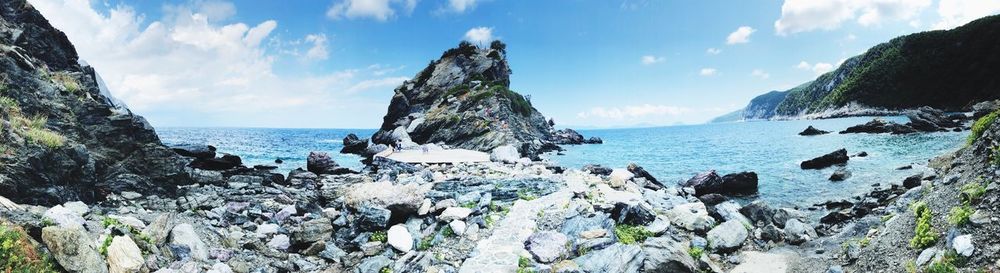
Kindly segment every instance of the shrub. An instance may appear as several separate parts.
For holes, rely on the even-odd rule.
[[[433,238],[432,236],[428,236],[423,238],[422,239],[417,246],[417,250],[420,251],[424,251],[431,248],[433,245]]]
[[[385,231],[374,231],[370,236],[369,238],[369,242],[386,242],[387,240],[387,232]]]
[[[383,273],[393,273],[393,271],[391,267],[387,266],[385,267],[384,267],[378,272]]]
[[[20,272],[29,273],[41,272],[43,273],[56,272],[50,258],[45,254],[37,250],[32,244],[24,230],[18,227],[13,227],[5,225],[0,225],[0,272]]]
[[[961,205],[963,206],[953,207],[950,211],[948,218],[949,223],[954,225],[959,226],[966,224],[969,220],[971,215],[973,214],[973,210],[970,206],[966,205]]]
[[[976,182],[971,182],[966,184],[961,187],[961,195],[963,203],[968,205],[976,201],[984,195],[986,191],[986,187],[982,183]]]
[[[641,226],[623,225],[616,226],[614,231],[618,241],[624,244],[633,244],[643,242],[647,238],[653,236],[652,232],[648,231],[643,227]]]
[[[23,134],[30,142],[50,148],[57,148],[63,146],[65,143],[65,138],[57,133],[47,130],[34,128],[30,128]]]
[[[928,265],[924,272],[925,273],[953,273],[957,272],[957,268],[953,263],[954,258],[949,256],[951,255],[946,254],[941,260],[935,261]]]
[[[693,248],[689,248],[688,253],[691,257],[697,260],[698,259],[700,259],[704,252],[704,249],[699,247],[691,247]]]
[[[986,115],[975,121],[972,127],[972,131],[967,140],[967,144],[971,144],[979,138],[995,121],[1000,115],[1000,111],[996,111]]]
[[[910,247],[917,249],[923,249],[934,244],[937,240],[938,236],[932,226],[932,213],[927,204],[921,201],[913,204],[911,207],[915,215],[916,221],[915,233],[910,242]]]
[[[80,90],[82,86],[78,80],[70,74],[66,72],[58,72],[51,75],[51,79],[57,83],[62,85],[67,92],[72,93],[76,93]]]
[[[531,265],[531,261],[529,258],[525,257],[519,257],[518,264],[518,268],[516,272],[519,273],[531,273],[535,271],[528,267],[532,266]]]
[[[100,247],[99,248],[99,252],[102,256],[107,257],[107,252],[109,247],[112,242],[114,237],[112,234],[108,234],[105,238]]]
[[[8,97],[0,97],[0,108],[6,115],[11,116],[20,116],[21,110],[16,100]]]

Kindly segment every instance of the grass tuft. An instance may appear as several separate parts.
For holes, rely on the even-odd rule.
[[[952,225],[961,226],[969,222],[970,218],[973,213],[973,209],[967,205],[963,205],[961,206],[953,207],[950,211],[948,218],[948,220]]]
[[[22,228],[4,225],[0,225],[0,272],[15,273],[32,273],[39,272],[44,273],[57,272],[49,256],[44,253],[39,251],[30,241],[28,236]]]
[[[643,226],[623,225],[616,226],[614,231],[616,236],[621,243],[626,244],[631,244],[640,243],[649,237],[653,237],[653,233],[647,230]]]
[[[971,145],[974,142],[993,124],[1000,115],[1000,111],[996,111],[986,115],[975,121],[972,127],[972,131],[967,140],[967,144]]]
[[[704,249],[699,247],[691,247],[693,248],[689,248],[688,253],[690,256],[696,260],[700,259],[701,257],[704,253]]]
[[[369,240],[371,242],[383,242],[383,243],[387,241],[387,232],[385,231],[375,231],[370,235]]]
[[[67,92],[74,94],[81,90],[82,86],[80,82],[74,77],[70,73],[64,72],[57,72],[52,74],[51,75],[51,79],[57,83],[62,85]]]
[[[29,128],[24,134],[27,139],[31,142],[40,145],[44,146],[51,149],[56,148],[62,147],[65,143],[65,138],[59,134],[48,130],[43,129]]]

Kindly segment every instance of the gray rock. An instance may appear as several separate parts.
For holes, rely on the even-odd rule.
[[[598,250],[590,252],[573,260],[586,272],[626,273],[638,272],[646,257],[639,246],[633,245],[615,244],[608,247]]]
[[[404,224],[398,224],[393,226],[388,230],[387,235],[387,243],[397,250],[403,252],[407,252],[411,250],[413,246],[413,238],[410,233]]]
[[[360,231],[376,231],[385,229],[391,216],[391,211],[381,208],[366,206],[362,206],[356,215],[355,224]]]
[[[615,206],[612,210],[612,219],[616,220],[619,224],[640,225],[645,225],[656,219],[656,213],[650,205],[644,202],[630,202],[628,203],[620,202],[615,204]]]
[[[714,211],[718,214],[722,221],[726,221],[735,220],[740,222],[748,226],[752,226],[750,220],[740,213],[741,206],[734,201],[727,201],[718,204],[714,206]]]
[[[198,235],[190,224],[184,223],[174,227],[171,232],[171,244],[187,247],[190,251],[191,257],[199,261],[208,261],[208,248]]]
[[[384,256],[375,256],[364,259],[361,263],[357,265],[355,272],[358,273],[380,273],[382,269],[391,265],[392,261],[388,258]]]
[[[99,273],[107,273],[108,271],[104,261],[94,245],[94,239],[90,238],[82,228],[67,228],[52,226],[42,228],[42,239],[45,244],[59,265],[69,272],[73,272],[88,273],[92,272]]]
[[[107,249],[107,260],[110,273],[126,273],[139,272],[145,261],[142,256],[142,252],[129,236],[115,236]]]
[[[952,248],[959,254],[966,257],[971,257],[974,253],[976,248],[973,244],[973,239],[971,235],[961,235],[954,238],[952,242]]]
[[[347,256],[347,252],[339,248],[333,243],[327,243],[324,250],[317,255],[330,261],[336,262],[340,262],[342,257]]]
[[[830,181],[843,181],[852,176],[851,172],[845,168],[841,167],[834,171],[834,172],[829,178]]]
[[[278,250],[283,251],[287,250],[291,244],[290,240],[288,236],[283,234],[278,234],[273,237],[266,245],[270,248]]]
[[[706,208],[703,203],[699,202],[685,204],[679,205],[666,212],[666,215],[671,222],[680,227],[690,231],[703,232],[712,228],[716,221],[710,216],[709,216]]]
[[[761,200],[756,200],[746,205],[739,211],[757,226],[762,226],[773,222],[773,217],[776,211],[772,208],[765,202]],[[777,224],[775,225],[783,225],[784,223]]]
[[[330,220],[325,218],[316,219],[304,222],[298,226],[292,234],[293,241],[297,244],[307,244],[323,240],[330,238],[333,227]]]
[[[917,258],[915,262],[917,266],[923,266],[927,264],[940,252],[938,248],[934,247],[930,247],[921,251]]]
[[[800,244],[818,237],[815,231],[811,226],[807,225],[796,219],[789,219],[786,223],[784,229],[784,234],[786,241],[790,243],[795,245]]]
[[[498,162],[512,164],[519,162],[521,157],[519,151],[514,146],[510,145],[505,145],[494,148],[490,155],[490,160],[494,162]]]
[[[687,247],[685,243],[675,241],[669,238],[663,237],[656,237],[645,240],[642,249],[646,256],[643,266],[645,272],[668,272],[689,273],[698,272],[698,265],[688,252]]]
[[[525,243],[525,247],[533,256],[536,260],[542,263],[551,263],[566,256],[570,250],[567,248],[568,242],[567,236],[559,232],[549,231],[541,231],[531,235]]]
[[[314,151],[310,152],[307,158],[307,170],[314,173],[319,174],[332,174],[339,165],[330,157],[328,153],[324,152],[318,152]]]
[[[707,238],[709,243],[709,248],[719,252],[727,252],[735,250],[742,246],[749,235],[747,228],[741,223],[738,221],[732,220],[723,223],[710,230],[707,234]]]

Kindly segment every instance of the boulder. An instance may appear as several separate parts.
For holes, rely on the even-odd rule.
[[[906,115],[910,121],[907,125],[919,131],[930,132],[943,131],[947,128],[960,127],[960,124],[955,122],[949,118],[950,117],[942,112],[942,111],[925,106],[913,111],[908,111]]]
[[[920,186],[923,178],[923,174],[917,174],[908,177],[904,179],[903,184],[904,187],[908,189],[914,188]]]
[[[978,119],[989,114],[998,110],[1000,110],[1000,100],[994,100],[992,101],[986,101],[980,102],[972,106],[972,119]]]
[[[174,226],[171,232],[171,244],[183,246],[187,247],[190,251],[191,257],[199,261],[208,261],[208,248],[195,231],[192,225],[185,223]]]
[[[614,220],[620,224],[637,225],[645,225],[656,219],[656,213],[653,209],[652,206],[644,202],[620,202],[615,204],[614,208],[612,210],[611,215]]]
[[[820,135],[829,133],[831,132],[817,129],[810,125],[803,131],[797,134],[804,136],[809,136]]]
[[[631,163],[627,166],[627,170],[632,173],[636,177],[644,178],[649,182],[658,186],[663,187],[665,186],[653,176],[642,167],[635,163]]]
[[[708,213],[704,204],[700,202],[695,202],[686,204],[678,205],[669,210],[665,213],[671,223],[690,231],[701,232],[707,231],[715,225],[715,221]]]
[[[292,234],[292,239],[295,244],[309,244],[329,238],[332,233],[333,227],[330,220],[325,218],[318,218],[299,224],[294,230]]]
[[[776,211],[765,202],[761,200],[756,200],[744,206],[739,211],[745,216],[753,223],[757,226],[761,226],[766,225],[772,223],[774,215]]]
[[[79,227],[67,228],[55,226],[42,228],[42,240],[54,258],[62,268],[71,273],[107,273],[108,269],[105,263],[94,244],[94,239],[90,238],[84,230]]]
[[[390,228],[387,233],[387,240],[388,244],[397,250],[403,252],[408,252],[412,249],[413,245],[413,239],[410,233],[404,224],[398,224],[391,227]]]
[[[511,145],[505,145],[494,148],[490,155],[490,160],[494,162],[498,162],[512,164],[519,162],[521,158],[521,156],[517,149]]]
[[[955,251],[958,254],[965,257],[970,257],[974,254],[975,250],[975,246],[973,244],[972,235],[961,235],[955,237],[952,241],[952,247]]]
[[[61,205],[57,205],[45,211],[42,217],[61,227],[68,228],[79,227],[83,227],[86,223],[81,214],[78,213],[66,208]]]
[[[355,220],[355,224],[360,231],[372,231],[383,230],[388,223],[392,213],[390,210],[369,206],[362,206],[357,211]]]
[[[110,273],[138,273],[142,267],[145,260],[143,259],[142,252],[132,239],[128,236],[115,236],[107,249],[107,260]]]
[[[553,231],[542,231],[534,233],[530,236],[525,243],[525,247],[532,256],[539,262],[548,264],[566,257],[569,253],[567,236],[561,233]]]
[[[455,219],[457,220],[454,220],[449,223],[449,227],[455,234],[460,236],[464,234],[465,233],[467,228],[467,224],[464,221]]]
[[[876,118],[871,121],[864,124],[853,126],[839,132],[840,134],[855,133],[881,133],[904,134],[917,132],[915,129],[909,126],[900,124],[893,122],[888,122],[880,118]]]
[[[578,257],[573,260],[584,272],[624,273],[638,272],[646,257],[639,246],[633,245],[615,244],[599,250],[588,251],[585,255]]]
[[[816,158],[801,162],[800,166],[802,170],[803,169],[821,169],[835,165],[842,164],[846,164],[849,159],[846,149],[840,149],[825,155]]]
[[[790,219],[786,221],[784,229],[784,237],[787,242],[791,244],[796,245],[806,242],[817,237],[815,230],[811,226],[807,225],[796,219]]]
[[[843,168],[838,168],[829,178],[830,181],[843,181],[850,177],[851,177],[852,173],[848,170],[847,169],[842,167]]]
[[[584,166],[582,169],[585,172],[590,173],[596,175],[610,175],[613,171],[611,168],[605,167],[598,165],[589,164]]]
[[[689,273],[699,272],[699,268],[698,264],[688,252],[688,246],[685,244],[666,237],[654,237],[646,240],[643,244],[642,249],[646,256],[643,266],[645,272],[666,272]]]
[[[557,144],[568,145],[574,145],[583,144],[586,140],[581,134],[574,130],[568,128],[564,129],[555,131],[552,137],[553,142]]]
[[[742,214],[741,215],[740,209],[742,208],[739,204],[734,201],[727,201],[718,204],[710,208],[711,213],[709,213],[713,215],[717,215],[721,222],[730,221],[734,220],[748,226],[753,226],[752,222]]]
[[[626,182],[630,181],[635,175],[627,170],[618,168],[619,169],[613,169],[611,174],[609,176],[610,183],[612,187],[620,187],[624,186]]]
[[[749,232],[742,222],[734,220],[723,222],[723,223],[713,228],[707,233],[707,237],[709,244],[709,248],[719,252],[729,252],[740,248],[749,236]]]
[[[368,147],[368,139],[361,139],[356,135],[350,132],[343,140],[343,147],[339,153],[353,154],[364,155]]]
[[[388,181],[382,181],[380,182],[367,182],[354,184],[349,188],[344,196],[344,200],[347,205],[351,207],[356,208],[363,206],[372,206],[390,210],[399,215],[405,215],[417,212],[423,202],[427,190],[416,183],[404,184],[394,184]]]
[[[190,163],[189,166],[196,169],[209,170],[217,171],[234,169],[234,168],[242,166],[242,161],[240,157],[235,155],[227,154],[223,154],[223,156],[218,158],[197,158]]]
[[[602,139],[598,137],[591,137],[589,138],[582,143],[586,144],[603,144],[603,139]]]
[[[739,195],[756,193],[758,188],[758,179],[756,173],[752,172],[743,172],[731,174],[721,177],[713,170],[707,172],[699,173],[681,185],[694,188],[697,196],[714,193],[723,194],[730,194]]]
[[[326,152],[318,152],[314,151],[310,152],[307,158],[307,171],[317,174],[333,174],[334,172],[339,166]]]
[[[469,216],[473,212],[472,209],[461,207],[448,207],[436,218],[440,221],[448,222],[454,220],[462,220]]]
[[[180,144],[170,146],[170,149],[179,155],[187,157],[190,157],[202,159],[210,159],[216,157],[216,147],[210,145],[198,144]]]
[[[287,235],[279,234],[274,236],[271,240],[267,242],[266,246],[272,249],[283,251],[288,250],[291,244],[290,239]]]

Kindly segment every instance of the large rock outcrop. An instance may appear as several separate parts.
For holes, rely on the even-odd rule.
[[[546,149],[552,149],[554,145],[548,145],[553,134],[552,126],[532,105],[529,98],[510,90],[510,70],[506,57],[505,44],[496,40],[488,48],[480,48],[464,41],[459,47],[447,50],[438,60],[433,61],[422,71],[396,89],[380,130],[372,136],[372,144],[394,145],[398,143],[407,144],[443,143],[453,147],[483,151],[489,151],[497,147],[509,144],[519,148],[521,153],[532,155]]]
[[[0,195],[19,203],[42,204],[55,204],[70,200],[96,201],[113,192],[130,191],[146,193],[169,193],[176,185],[189,181],[183,167],[188,161],[162,145],[152,127],[140,116],[134,114],[111,95],[94,69],[80,60],[75,49],[64,34],[51,26],[43,16],[24,0],[0,1],[0,126]]]

